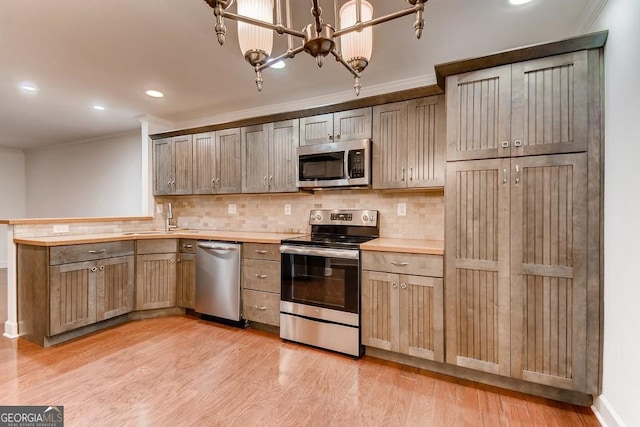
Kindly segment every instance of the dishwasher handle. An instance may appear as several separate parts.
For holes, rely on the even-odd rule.
[[[239,247],[231,245],[227,246],[226,246],[222,244],[214,242],[199,242],[198,241],[197,246],[204,249],[215,250],[237,251]]]

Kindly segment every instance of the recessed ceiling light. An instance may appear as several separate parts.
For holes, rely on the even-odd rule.
[[[164,97],[164,94],[162,92],[155,90],[148,90],[145,92],[148,96],[156,98],[160,98]]]
[[[106,108],[102,105],[93,105],[93,109],[100,111],[104,111],[105,109]]]
[[[270,68],[279,69],[285,68],[286,65],[284,61],[280,60],[271,65]]]
[[[517,5],[515,6],[523,5],[529,3],[534,0],[509,0],[509,3],[512,5]]]
[[[35,93],[39,91],[39,90],[37,86],[31,83],[21,83],[20,85],[20,89],[24,91],[24,92]]]

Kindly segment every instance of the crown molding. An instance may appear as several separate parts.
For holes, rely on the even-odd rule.
[[[600,15],[602,11],[607,4],[609,0],[590,0],[587,4],[583,10],[576,23],[574,30],[574,34],[579,34],[586,33],[592,30],[593,25]]]

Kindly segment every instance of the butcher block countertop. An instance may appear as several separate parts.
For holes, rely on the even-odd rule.
[[[444,241],[440,240],[403,239],[389,238],[379,238],[365,243],[360,246],[361,250],[390,252],[415,253],[437,255],[444,255]]]
[[[127,240],[132,240],[178,238],[182,238],[204,240],[209,240],[232,241],[246,243],[279,243],[283,239],[299,236],[300,234],[277,233],[265,232],[234,231],[192,230],[186,229],[167,232],[163,230],[155,230],[131,232],[96,234],[55,236],[47,237],[22,237],[14,238],[14,243],[38,246],[55,246],[90,243],[96,243]]]
[[[0,224],[5,225],[30,225],[53,224],[67,224],[80,223],[103,222],[114,222],[137,221],[148,221],[153,220],[153,217],[137,217],[80,217],[58,218],[31,218],[9,219],[0,219]]]

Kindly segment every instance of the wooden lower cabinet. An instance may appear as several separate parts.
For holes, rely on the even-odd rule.
[[[196,283],[195,279],[196,269],[196,254],[184,254],[182,253],[178,255],[176,269],[177,267],[176,305],[180,307],[195,309],[195,295]]]
[[[281,269],[279,245],[272,244],[245,243],[243,247],[242,278],[243,319],[272,326],[280,326],[280,303]]]
[[[134,281],[135,277],[134,256],[130,256],[113,258],[103,260],[98,263],[98,273],[96,287],[96,315],[97,321],[104,320],[134,311]]]
[[[176,282],[177,272],[176,263],[177,257],[175,253],[170,253],[166,254],[158,254],[138,255],[136,265],[136,299],[135,310],[143,310],[172,307],[176,305]]]
[[[444,362],[443,291],[443,280],[439,278],[363,270],[362,275],[362,345],[369,346],[430,360]]]
[[[49,335],[54,335],[91,324],[96,322],[96,294],[97,270],[94,262],[75,263],[52,266],[50,270],[50,302],[49,325]]]

